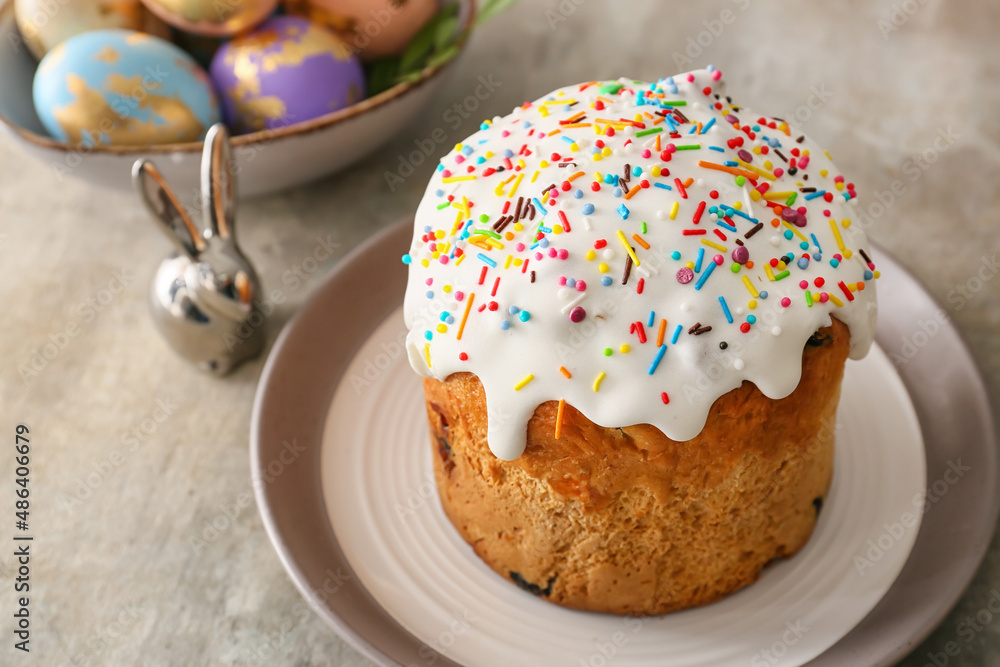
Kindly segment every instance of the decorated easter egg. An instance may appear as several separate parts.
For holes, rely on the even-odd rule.
[[[212,79],[220,95],[225,120],[236,133],[243,133],[281,127],[315,118],[350,105],[364,98],[364,77],[360,63],[341,39],[320,26],[302,18],[285,16],[270,19],[255,32],[234,39],[221,47],[213,59],[210,70]]]
[[[305,16],[336,32],[363,58],[367,60],[400,54],[424,25],[438,11],[438,3],[434,0],[284,0],[286,8],[290,13]]]
[[[145,145],[202,140],[210,126],[219,120],[218,104],[208,76],[191,57],[174,45],[148,34],[125,30],[100,30],[80,34],[62,43],[49,52],[40,64],[33,83],[33,99],[38,116],[49,133],[57,139],[83,145]]]
[[[207,36],[224,37],[247,31],[267,18],[277,6],[278,0],[141,0],[152,12],[171,25],[184,31]]]
[[[56,3],[51,0],[15,0],[14,5],[15,18],[21,35],[28,49],[39,59],[58,44],[75,35],[92,30],[118,28],[136,30],[167,37],[169,32],[166,25],[147,11],[139,0],[60,0]]]

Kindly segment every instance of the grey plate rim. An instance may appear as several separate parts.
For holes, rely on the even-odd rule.
[[[256,502],[268,535],[292,581],[316,613],[354,649],[380,666],[425,664],[428,647],[402,628],[371,596],[350,568],[329,523],[322,493],[319,462],[320,444],[330,401],[351,358],[373,329],[400,304],[407,273],[399,259],[409,246],[413,219],[403,219],[372,236],[341,261],[281,332],[264,366],[254,400],[250,438],[251,469]],[[895,663],[911,651],[941,623],[973,578],[989,546],[1000,511],[1000,458],[997,451],[997,434],[985,387],[967,346],[942,307],[907,269],[881,248],[873,246],[874,259],[882,271],[878,286],[883,295],[876,339],[885,350],[907,361],[896,365],[918,414],[927,452],[927,485],[942,479],[951,462],[960,460],[972,469],[929,506],[909,560],[886,596],[850,633],[810,663],[810,667],[831,667],[844,664],[880,666]],[[290,464],[283,464],[284,443],[293,440],[306,448]],[[914,345],[912,358],[903,357],[899,343],[906,338]],[[435,655],[435,665],[454,667],[458,664],[441,655]],[[933,320],[939,324],[932,336],[919,326]]]

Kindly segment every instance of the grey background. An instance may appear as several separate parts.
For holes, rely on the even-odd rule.
[[[0,297],[6,319],[0,329],[0,422],[9,434],[17,422],[28,422],[33,432],[33,652],[17,661],[49,665],[295,664],[360,666],[368,664],[306,610],[268,542],[252,501],[247,446],[251,405],[261,361],[249,364],[224,382],[205,377],[172,355],[156,335],[146,310],[146,291],[154,268],[169,248],[133,197],[94,190],[26,157],[5,137],[0,139]],[[1000,5],[987,1],[789,3],[749,0],[692,3],[524,0],[478,32],[436,103],[379,153],[338,175],[278,196],[243,202],[238,223],[245,249],[261,273],[267,291],[285,298],[265,325],[270,339],[340,258],[366,236],[415,210],[434,160],[428,160],[391,189],[386,178],[440,127],[448,139],[433,150],[436,156],[473,131],[480,121],[570,82],[624,76],[649,79],[712,63],[722,70],[733,98],[761,112],[791,118],[828,148],[844,173],[857,184],[863,205],[885,204],[870,233],[925,282],[966,337],[992,392],[995,413],[1000,395],[1000,294],[997,270],[1000,176],[1000,52],[995,35]],[[1000,543],[998,539],[957,608],[903,664],[923,667],[953,641],[959,655],[935,657],[952,665],[1000,664],[1000,620],[988,611],[969,624],[1000,591]],[[0,557],[0,663],[17,664],[10,640],[14,559],[7,548]],[[69,329],[76,332],[37,376],[18,372],[41,346]],[[920,354],[920,330],[889,353]],[[500,84],[483,101],[472,99],[481,76]],[[11,455],[0,456],[0,480],[12,478]],[[463,120],[451,105],[479,106]]]

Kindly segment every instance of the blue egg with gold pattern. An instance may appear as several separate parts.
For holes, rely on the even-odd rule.
[[[207,73],[184,51],[160,38],[131,30],[99,30],[84,33],[68,39],[49,52],[39,65],[33,84],[33,99],[40,121],[54,138],[77,145],[92,146],[132,146],[202,141],[209,127],[220,120],[219,105]]]

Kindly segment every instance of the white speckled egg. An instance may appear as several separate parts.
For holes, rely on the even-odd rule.
[[[147,11],[139,0],[32,0],[14,0],[14,8],[17,25],[27,47],[39,59],[60,43],[78,34],[92,30],[120,28],[142,31],[166,38],[170,34],[167,26]]]
[[[152,35],[126,30],[99,30],[84,33],[66,40],[49,52],[40,64],[34,80],[33,95],[36,110],[45,128],[57,139],[83,145],[144,145],[196,141],[203,139],[209,127],[220,120],[219,106],[207,74],[190,56],[174,45]]]

